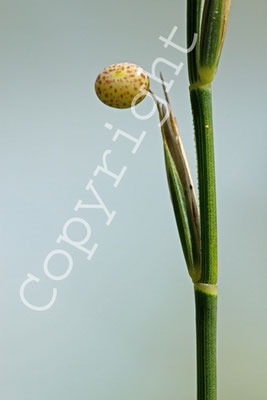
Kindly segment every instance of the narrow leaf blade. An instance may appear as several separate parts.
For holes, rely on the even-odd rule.
[[[170,193],[177,225],[180,238],[185,258],[190,276],[194,279],[194,263],[190,229],[187,213],[187,208],[184,194],[182,184],[177,171],[173,160],[166,141],[164,137],[163,138],[165,159],[167,175]]]

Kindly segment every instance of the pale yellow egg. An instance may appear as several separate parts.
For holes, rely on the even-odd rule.
[[[113,64],[105,68],[98,76],[95,83],[95,90],[98,97],[103,103],[111,107],[118,108],[128,108],[132,106],[132,103],[135,98],[134,104],[140,103],[146,95],[146,92],[149,88],[149,79],[146,73],[140,66],[130,63],[120,63],[118,64]]]

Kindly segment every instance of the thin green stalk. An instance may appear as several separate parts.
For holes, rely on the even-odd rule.
[[[198,34],[198,39],[197,43],[195,47],[192,51],[187,54],[188,60],[188,71],[189,79],[190,83],[195,83],[198,79],[199,59],[199,55],[200,39],[199,41],[200,33],[201,11],[202,4],[202,0],[188,0],[187,3],[187,42],[189,47],[193,40],[194,34]]]
[[[217,314],[217,232],[216,199],[215,170],[212,109],[211,83],[216,73],[225,36],[231,0],[187,0],[187,33],[188,45],[190,45],[192,35],[194,31],[198,34],[198,41],[195,51],[188,55],[188,70],[190,85],[190,97],[194,123],[198,170],[199,198],[201,233],[201,278],[194,286],[195,292],[197,351],[197,400],[216,400],[217,396],[216,391],[216,336]]]
[[[196,317],[197,356],[197,400],[216,400],[216,342],[217,308],[217,288],[215,285],[201,284],[194,284],[195,297]]]
[[[195,285],[196,325],[197,349],[197,400],[216,400],[216,330],[217,308],[217,236],[216,203],[215,170],[212,114],[211,91],[210,85],[204,86],[195,84],[190,87],[190,95],[194,122],[197,154],[199,191],[200,214],[201,230],[201,277],[199,283]]]
[[[190,91],[191,102],[194,122],[196,145],[198,168],[199,194],[200,210],[201,234],[202,261],[201,266],[201,276],[200,283],[217,284],[217,232],[216,209],[215,163],[214,156],[213,128],[212,117],[211,89],[210,85],[198,87],[196,84],[191,86]]]
[[[216,337],[217,315],[217,228],[216,205],[215,166],[213,132],[211,84],[216,73],[225,36],[231,0],[187,0],[187,43],[189,49],[193,39],[197,33],[198,38],[195,48],[188,52],[188,71],[190,86],[190,95],[195,132],[198,172],[199,196],[199,213],[197,204],[192,209],[189,193],[193,186],[190,180],[189,191],[187,185],[188,181],[183,179],[183,170],[179,166],[184,165],[183,156],[178,150],[179,144],[168,131],[168,125],[162,129],[164,139],[171,137],[172,140],[164,140],[165,152],[168,156],[167,170],[170,183],[171,196],[176,217],[179,232],[190,275],[194,283],[196,316],[197,368],[197,400],[216,400],[217,396],[216,365]],[[194,230],[190,229],[192,225],[198,228]],[[197,215],[191,212],[193,210],[197,210]],[[200,230],[199,227],[199,215],[200,217]]]

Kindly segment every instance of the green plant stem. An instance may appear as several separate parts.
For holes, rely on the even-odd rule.
[[[194,288],[195,294],[196,320],[197,353],[197,400],[216,400],[216,331],[217,309],[217,289],[216,285],[199,284],[195,284]]]
[[[195,84],[190,86],[190,94],[194,123],[197,155],[198,171],[199,193],[201,232],[201,249],[202,253],[201,272],[200,283],[217,284],[217,236],[216,197],[215,174],[214,148],[213,137],[212,109],[211,96],[211,90],[210,85],[204,86]]]
[[[189,47],[192,42],[195,32],[200,38],[200,30],[201,10],[202,0],[187,0],[187,42]],[[189,79],[190,83],[195,83],[198,79],[199,55],[200,40],[198,40],[196,46],[192,51],[187,53],[188,61],[188,71]]]
[[[213,134],[211,89],[210,85],[203,85],[196,81],[190,88],[190,95],[194,122],[198,168],[199,195],[200,211],[201,233],[201,278],[195,285],[196,327],[197,357],[197,400],[216,400],[216,330],[217,308],[217,234],[216,207],[215,167]]]

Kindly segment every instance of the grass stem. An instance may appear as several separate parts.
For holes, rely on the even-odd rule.
[[[217,299],[217,285],[198,284],[194,285],[195,296],[196,318],[197,357],[197,400],[216,400],[216,344]]]
[[[215,167],[214,150],[212,112],[212,108],[211,89],[210,85],[197,87],[196,83],[195,85],[191,86],[190,93],[195,131],[198,171],[199,193],[200,212],[202,261],[201,266],[201,276],[200,283],[217,284],[217,228],[216,205]]]
[[[211,89],[210,85],[201,86],[196,83],[190,87],[190,95],[194,122],[198,168],[199,195],[200,211],[201,235],[201,277],[199,283],[195,284],[196,330],[197,356],[197,400],[216,400],[216,332],[217,310],[217,232],[216,209],[215,163],[214,156]]]

